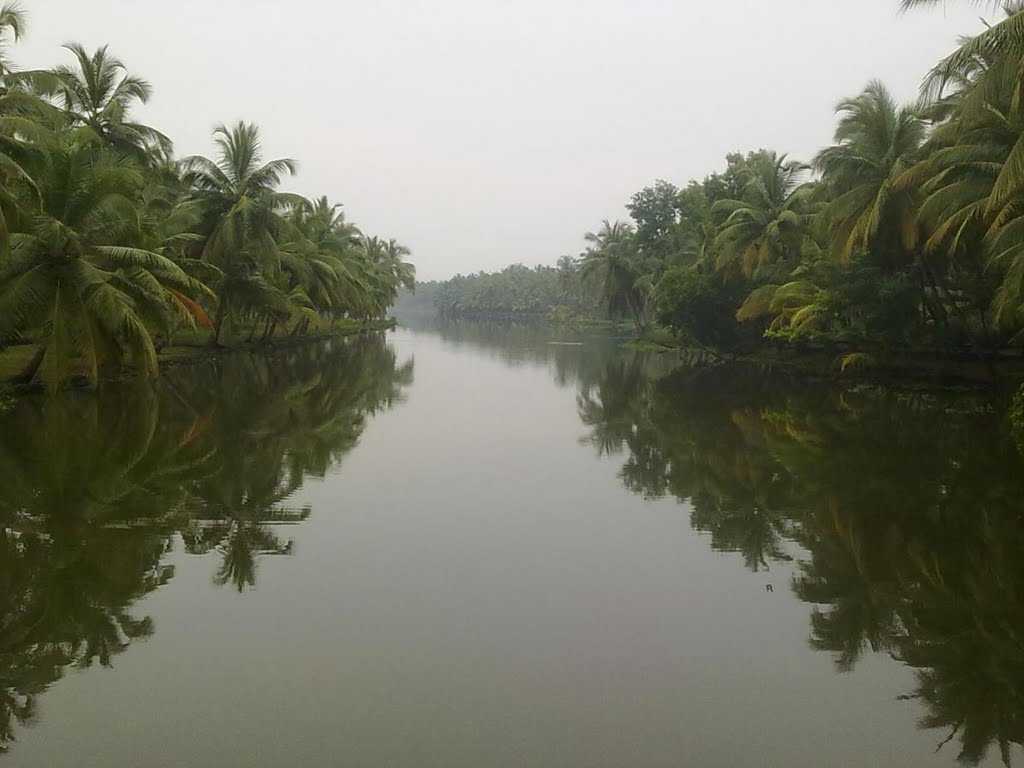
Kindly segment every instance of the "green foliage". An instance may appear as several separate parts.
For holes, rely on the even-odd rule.
[[[655,285],[659,319],[705,343],[720,345],[736,341],[712,292],[729,303],[741,328],[759,330],[766,340],[783,343],[854,344],[864,348],[921,347],[951,352],[995,350],[1024,340],[1024,54],[1013,33],[1024,17],[1021,8],[1012,6],[1007,21],[982,34],[943,64],[943,92],[912,106],[899,106],[882,83],[872,80],[860,94],[840,101],[833,145],[820,151],[810,167],[768,150],[727,156],[725,171],[677,188],[663,180],[635,195],[628,206],[635,225],[602,231],[587,254],[610,311],[643,318],[651,293],[643,288]]]
[[[680,246],[677,240],[679,217],[679,190],[672,184],[664,180],[659,180],[653,185],[642,190],[634,195],[626,207],[635,225],[635,242],[638,250],[647,256],[663,260],[670,259]]]
[[[656,260],[650,259],[640,250],[636,232],[632,225],[617,221],[613,223],[605,219],[599,232],[588,233],[585,238],[589,245],[581,258],[581,271],[584,279],[597,288],[603,308],[611,318],[631,318],[641,327],[645,324],[651,284],[650,267],[656,266]],[[648,259],[655,264],[647,264]]]
[[[763,277],[774,268],[793,266],[804,250],[811,220],[810,193],[814,187],[801,183],[807,167],[771,151],[753,156],[740,173],[740,196],[734,199],[720,199],[713,205],[712,212],[719,229],[714,245],[717,256],[716,267],[728,276]]]
[[[723,285],[717,276],[677,266],[666,273],[655,289],[655,299],[657,318],[660,323],[677,330],[700,345],[724,349],[733,348],[739,337],[739,331],[734,317],[736,294]]]
[[[29,343],[37,349],[19,376],[25,382],[40,382],[53,390],[76,378],[93,383],[106,375],[116,376],[124,365],[145,376],[157,375],[157,348],[178,334],[208,327],[216,344],[226,325],[260,327],[260,338],[273,338],[279,326],[299,334],[323,319],[383,317],[401,287],[415,288],[414,270],[405,247],[395,241],[363,236],[325,196],[314,202],[278,190],[283,179],[297,171],[292,159],[262,161],[259,128],[244,122],[214,130],[217,160],[195,157],[176,162],[169,137],[132,119],[132,110],[151,97],[151,85],[134,74],[104,46],[91,53],[78,44],[68,44],[74,65],[33,72],[13,72],[0,49],[0,346]],[[0,48],[25,34],[25,14],[14,4],[0,7]]]
[[[1022,386],[1013,397],[1008,416],[1015,441],[1021,453],[1024,454],[1024,386]]]
[[[450,317],[469,316],[542,317],[558,314],[578,315],[590,308],[588,291],[583,281],[579,265],[573,258],[561,260],[558,267],[541,267],[531,268],[521,265],[510,266],[500,272],[458,276],[439,284],[428,284],[419,288],[433,295],[433,304],[442,315]]]
[[[586,235],[587,246],[578,263],[588,284],[591,313],[632,320],[641,331],[653,316],[700,343],[720,347],[757,339],[776,344],[857,345],[866,354],[881,348],[915,348],[950,353],[988,353],[1024,343],[1024,43],[1024,4],[1010,3],[1004,20],[968,39],[930,73],[921,102],[899,106],[883,83],[872,80],[860,93],[839,101],[833,142],[806,164],[768,149],[727,155],[724,169],[680,186],[661,179],[634,194],[626,205],[632,222],[605,221],[599,231]],[[473,313],[532,311],[501,281],[457,279],[437,302],[445,310],[471,305]],[[472,301],[454,297],[472,286],[480,291]],[[937,0],[905,0],[904,7],[937,4]]]

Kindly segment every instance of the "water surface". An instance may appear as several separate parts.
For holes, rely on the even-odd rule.
[[[158,385],[57,400],[28,399],[0,419],[0,702],[0,763],[21,766],[836,766],[1000,765],[1024,740],[1023,472],[1001,404],[981,395],[942,396],[834,389],[732,370],[677,369],[678,360],[624,351],[614,340],[558,334],[542,327],[465,324],[280,352],[267,358],[241,355],[168,372]]]

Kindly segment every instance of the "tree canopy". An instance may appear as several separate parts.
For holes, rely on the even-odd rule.
[[[150,378],[158,373],[158,350],[176,337],[208,331],[210,343],[221,344],[227,337],[266,340],[280,333],[299,334],[344,318],[363,320],[383,317],[403,286],[414,288],[415,276],[407,248],[394,240],[363,235],[326,196],[312,201],[280,188],[298,169],[293,159],[263,159],[259,126],[243,121],[213,129],[216,156],[175,159],[172,140],[160,130],[140,123],[132,113],[153,96],[152,84],[136,74],[105,45],[92,52],[76,42],[64,46],[73,63],[31,72],[13,70],[7,59],[7,47],[26,33],[26,13],[10,2],[0,9],[0,349],[23,346],[33,350],[19,378],[55,389],[75,379],[92,383],[120,375],[125,369]]]

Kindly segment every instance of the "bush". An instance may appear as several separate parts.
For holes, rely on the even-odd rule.
[[[679,332],[700,345],[723,349],[733,348],[740,341],[740,329],[735,318],[736,307],[740,304],[740,290],[724,284],[715,276],[700,273],[689,268],[678,267],[668,270],[655,288],[655,305],[658,322]]]

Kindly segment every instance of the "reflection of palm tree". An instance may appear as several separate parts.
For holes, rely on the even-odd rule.
[[[788,561],[792,558],[783,549],[783,539],[788,535],[785,514],[762,507],[752,499],[744,504],[704,494],[694,498],[691,523],[696,530],[710,532],[712,549],[724,552],[736,552],[742,555],[747,568],[753,571],[768,570],[770,562]]]
[[[961,546],[942,563],[919,559],[907,581],[913,588],[899,613],[904,630],[897,640],[895,656],[917,670],[917,691],[909,697],[922,703],[928,711],[922,722],[925,727],[949,729],[948,740],[958,736],[961,743],[960,761],[970,765],[982,762],[991,746],[997,747],[1005,764],[1010,765],[1010,744],[1024,744],[1024,588],[1024,574],[1019,555],[1024,542],[1019,520],[1015,515],[981,516],[971,538],[959,542]]]
[[[580,419],[591,429],[586,441],[596,447],[601,455],[614,454],[628,447],[628,457],[619,475],[627,487],[652,499],[670,493],[693,504],[691,523],[696,530],[711,533],[711,546],[718,551],[740,552],[749,568],[759,571],[771,562],[791,559],[782,546],[785,538],[793,538],[788,517],[791,485],[776,463],[756,448],[756,430],[743,429],[744,413],[730,413],[731,401],[721,399],[701,376],[688,380],[684,391],[652,381],[650,360],[642,355],[610,362],[595,384],[583,390],[578,399]],[[724,410],[714,410],[719,402]]]
[[[885,579],[892,579],[889,551],[865,547],[855,535],[847,536],[823,536],[811,543],[812,560],[801,565],[802,574],[794,580],[794,591],[800,599],[828,609],[815,609],[811,616],[812,630],[811,644],[815,649],[835,652],[837,668],[843,672],[851,671],[861,657],[866,643],[875,652],[892,648],[896,622],[895,585]]]
[[[293,541],[282,542],[269,528],[257,523],[246,521],[233,521],[228,528],[219,547],[223,557],[222,563],[213,581],[219,585],[233,584],[240,593],[246,588],[255,586],[257,556],[291,554],[293,547]]]
[[[158,564],[165,550],[162,537],[140,529],[113,531],[102,528],[87,530],[50,525],[45,535],[7,529],[1,541],[0,582],[4,587],[0,601],[0,727],[0,750],[13,739],[13,723],[31,721],[35,713],[35,698],[62,675],[69,665],[88,666],[96,661],[105,666],[133,640],[150,635],[153,627],[150,618],[135,619],[127,609],[135,600],[169,580],[173,572],[171,567]]]
[[[1024,745],[1024,574],[1019,554],[1024,548],[1019,499],[1024,498],[1024,466],[1004,420],[984,402],[870,393],[831,394],[790,386],[781,391],[741,370],[683,371],[656,382],[644,369],[622,359],[612,362],[594,382],[580,382],[579,413],[600,453],[627,453],[621,477],[629,489],[647,496],[673,495],[692,505],[691,526],[711,534],[712,549],[741,552],[748,567],[756,570],[787,557],[787,549],[806,551],[792,586],[797,597],[815,606],[811,616],[811,646],[835,654],[837,670],[850,672],[867,651],[883,652],[917,670],[917,687],[908,697],[923,705],[922,727],[946,729],[947,739],[959,738],[961,762],[978,765],[990,750],[998,749],[1007,765],[1012,744]]]
[[[296,348],[270,359],[254,356],[239,357],[231,368],[211,369],[210,380],[190,383],[199,398],[208,398],[217,415],[211,424],[207,440],[217,457],[210,472],[197,476],[188,488],[191,523],[184,535],[189,552],[200,553],[216,548],[223,556],[217,583],[231,583],[240,589],[253,585],[259,555],[289,553],[291,542],[279,540],[270,527],[306,519],[310,510],[292,510],[286,503],[310,475],[322,476],[354,447],[366,423],[366,416],[399,400],[401,387],[412,379],[412,365],[397,366],[394,354],[378,337],[355,342]]]
[[[173,568],[162,561],[179,531],[189,552],[219,551],[221,562],[215,581],[242,589],[254,586],[259,556],[290,554],[291,542],[278,537],[277,528],[306,520],[311,510],[287,505],[310,474],[323,475],[355,446],[369,415],[399,401],[413,374],[412,363],[400,366],[381,336],[289,350],[269,359],[239,355],[194,367],[185,376],[179,368],[160,382],[158,391],[143,385],[19,401],[13,410],[0,416],[0,591],[0,751],[13,740],[16,723],[29,723],[35,714],[35,699],[71,665],[108,664],[133,641],[154,632],[152,619],[132,616],[131,605],[173,577]]]

